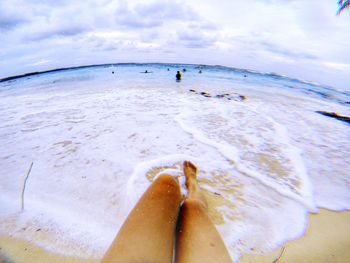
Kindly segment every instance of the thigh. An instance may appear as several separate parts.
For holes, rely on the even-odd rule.
[[[214,225],[208,216],[205,205],[200,201],[187,198],[181,208],[177,232],[175,263],[214,263],[219,262],[221,263],[232,262],[228,252],[224,243]]]
[[[177,179],[169,175],[162,175],[156,179],[142,197],[129,215],[103,259],[102,262],[121,262],[125,263],[138,262],[150,262],[154,263],[158,262],[171,263],[173,259],[173,254],[177,220],[179,212],[181,197],[180,187]]]

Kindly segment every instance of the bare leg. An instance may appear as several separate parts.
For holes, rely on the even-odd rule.
[[[102,262],[144,263],[149,262],[156,263],[158,262],[171,263],[173,259],[173,255],[176,226],[181,199],[180,187],[177,179],[169,175],[160,175],[153,183],[145,193],[129,215],[103,259]]]
[[[200,188],[197,182],[197,168],[191,163],[185,160],[184,165],[184,172],[186,179],[186,185],[188,189],[188,197],[183,204],[180,211],[176,244],[176,254],[175,261],[178,263],[214,263],[219,262],[221,263],[232,262],[224,243],[207,213],[207,204],[204,196],[201,192]]]
[[[206,199],[199,187],[197,180],[197,167],[189,161],[185,161],[183,164],[184,174],[186,178],[186,186],[188,190],[188,195],[187,200],[193,200],[197,201],[200,205],[202,205],[205,210],[207,210],[208,206]]]

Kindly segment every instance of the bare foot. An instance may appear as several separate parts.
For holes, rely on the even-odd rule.
[[[196,166],[192,163],[189,161],[184,161],[183,165],[184,173],[184,174],[186,178],[186,186],[188,190],[188,199],[192,199],[198,201],[206,210],[208,206],[206,199],[199,187],[197,180],[197,176],[198,170]]]
[[[197,178],[197,174],[198,170],[196,166],[192,163],[189,161],[184,161],[183,165],[184,173],[187,182],[191,177],[191,179],[195,179]]]

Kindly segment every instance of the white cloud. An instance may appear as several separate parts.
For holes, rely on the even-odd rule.
[[[323,62],[323,64],[327,67],[331,68],[332,69],[343,71],[346,71],[349,75],[350,73],[350,64],[339,63],[329,62]]]
[[[40,60],[34,63],[32,63],[28,66],[35,66],[49,63],[51,60],[43,59],[41,60]]]

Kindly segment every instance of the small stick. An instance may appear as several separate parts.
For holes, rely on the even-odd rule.
[[[25,210],[24,209],[24,194],[27,180],[31,171],[33,165],[33,161],[32,161],[29,169],[26,176],[22,190],[21,201],[21,211]]]
[[[285,250],[285,245],[280,252],[279,256],[272,262],[274,263],[278,263],[278,262],[281,258],[282,257]]]

